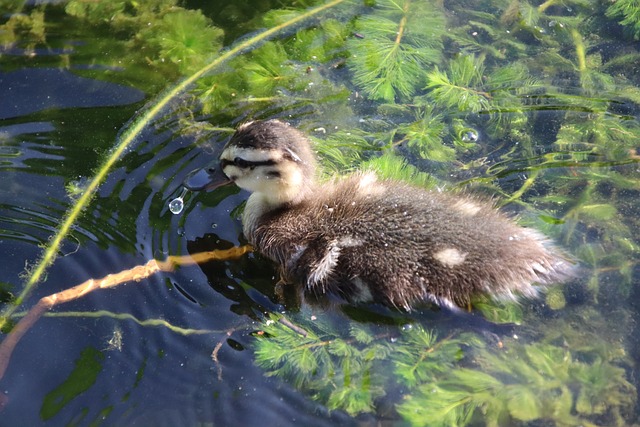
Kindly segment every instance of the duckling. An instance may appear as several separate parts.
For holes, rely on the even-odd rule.
[[[294,127],[277,120],[247,122],[240,126],[225,146],[219,158],[219,169],[225,180],[251,192],[243,214],[243,232],[256,250],[277,263],[287,281],[302,284],[306,290],[318,295],[336,294],[353,303],[371,301],[409,311],[418,303],[429,301],[448,308],[468,307],[473,296],[484,294],[496,298],[536,297],[540,287],[565,280],[572,275],[573,263],[539,232],[519,226],[490,203],[471,196],[422,189],[400,182],[378,179],[373,172],[360,172],[323,182],[316,180],[316,159],[309,139]]]

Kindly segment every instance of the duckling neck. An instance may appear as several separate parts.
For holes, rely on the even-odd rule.
[[[281,192],[276,194],[272,194],[261,192],[255,192],[250,195],[246,204],[243,215],[243,230],[246,237],[251,241],[255,230],[259,225],[261,216],[278,209],[291,208],[302,203],[312,195],[315,189],[315,184],[308,183],[308,185],[302,186],[291,192]]]

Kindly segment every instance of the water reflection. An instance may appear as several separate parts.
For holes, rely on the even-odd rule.
[[[0,72],[0,96],[5,102],[0,103],[0,120],[24,116],[49,109],[80,108],[100,107],[118,105],[128,105],[142,101],[144,97],[143,92],[134,88],[82,77],[76,75],[67,70],[55,68],[27,68],[9,72]],[[69,96],[72,91],[74,96]]]

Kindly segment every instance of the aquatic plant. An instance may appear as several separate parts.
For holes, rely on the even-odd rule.
[[[386,371],[390,359],[395,370],[405,383],[412,386],[437,372],[450,368],[456,360],[462,357],[459,340],[450,339],[438,341],[435,334],[418,326],[409,325],[405,326],[407,340],[391,341],[392,335],[376,336],[364,325],[353,324],[347,333],[340,333],[332,325],[324,324],[320,318],[291,327],[291,323],[287,318],[273,314],[263,325],[257,337],[256,363],[265,369],[269,375],[284,379],[333,410],[340,409],[352,415],[374,411],[376,401],[385,395],[389,379],[380,373]]]
[[[594,345],[574,349],[545,343],[523,344],[509,339],[502,348],[486,347],[481,340],[469,333],[455,334],[440,338],[435,331],[426,329],[416,324],[406,324],[400,331],[390,328],[375,335],[367,325],[353,324],[346,330],[321,318],[298,320],[295,324],[282,315],[271,315],[256,335],[256,362],[270,375],[286,381],[332,410],[342,410],[352,415],[375,411],[376,405],[403,390],[401,400],[395,402],[399,414],[411,425],[445,426],[450,425],[465,426],[483,420],[484,425],[495,426],[535,420],[546,420],[555,425],[625,425],[625,418],[635,405],[636,393],[615,353],[603,353]]]
[[[481,370],[465,368],[449,370],[443,375],[434,375],[398,406],[398,411],[413,425],[443,426],[448,425],[466,426],[480,415],[488,426],[508,425],[518,421],[549,420],[555,425],[577,426],[584,425],[625,425],[622,414],[632,409],[635,401],[635,389],[626,379],[624,369],[598,359],[588,363],[576,361],[569,350],[553,346],[536,344],[512,347],[511,351],[495,355],[483,350],[475,359]]]
[[[410,99],[423,82],[426,71],[440,60],[442,46],[442,36],[445,31],[445,23],[443,14],[434,4],[415,2],[408,0],[395,1],[391,0],[376,1],[370,13],[359,18],[354,25],[355,37],[350,38],[346,46],[350,53],[347,64],[353,75],[353,81],[359,87],[372,99],[390,102]]]
[[[609,17],[620,18],[620,24],[624,26],[633,36],[636,40],[640,39],[640,3],[636,0],[617,0],[607,7],[606,14]]]

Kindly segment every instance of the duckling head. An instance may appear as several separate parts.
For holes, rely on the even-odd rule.
[[[251,121],[240,126],[224,148],[220,156],[220,168],[229,180],[241,188],[253,193],[251,197],[272,208],[287,204],[297,204],[307,196],[313,187],[315,180],[316,161],[309,140],[298,130],[283,122],[276,120],[267,121]]]

